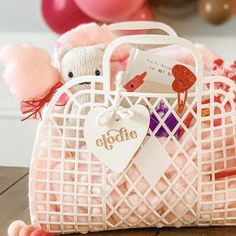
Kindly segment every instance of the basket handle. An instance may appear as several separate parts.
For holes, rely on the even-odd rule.
[[[169,35],[177,36],[176,32],[169,26],[166,24],[160,22],[150,21],[126,21],[128,22],[124,22],[114,23],[107,26],[113,31],[120,30],[118,31],[133,30],[158,29],[163,31],[167,33]]]
[[[104,84],[104,88],[105,92],[110,90],[110,60],[114,50],[119,46],[126,43],[133,44],[143,44],[160,45],[164,45],[177,44],[187,48],[190,49],[191,52],[194,58],[196,65],[196,70],[197,84],[196,89],[198,92],[202,90],[201,84],[202,86],[203,72],[203,62],[200,53],[193,43],[183,38],[177,36],[163,35],[153,35],[147,34],[145,35],[139,35],[123,36],[116,39],[109,44],[105,51],[103,59],[103,70]]]

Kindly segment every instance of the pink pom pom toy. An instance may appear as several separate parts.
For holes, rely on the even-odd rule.
[[[45,50],[28,45],[16,46],[18,45],[6,45],[1,48],[0,53],[0,61],[5,67],[3,74],[3,78],[6,82],[11,92],[15,96],[20,100],[28,100],[39,99],[45,96],[51,89],[54,85],[61,81],[61,76],[59,72],[56,68],[51,65],[51,59],[49,55]]]
[[[47,232],[44,230],[38,228],[32,225],[27,225],[22,221],[18,220],[16,221],[15,221],[9,226],[8,231],[8,236],[55,236],[55,234]]]
[[[24,120],[30,117],[36,118],[41,118],[41,114],[42,110],[46,103],[50,101],[51,98],[57,89],[62,85],[60,72],[56,68],[51,65],[51,60],[49,54],[45,50],[28,45],[16,46],[18,45],[4,45],[0,50],[0,61],[5,67],[3,74],[3,78],[7,84],[12,94],[21,101],[21,110],[23,114],[28,114],[28,116],[22,120]]]

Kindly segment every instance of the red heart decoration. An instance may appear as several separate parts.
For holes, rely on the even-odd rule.
[[[172,84],[172,88],[174,91],[178,93],[178,113],[182,113],[184,109],[186,101],[187,101],[187,91],[192,87],[196,80],[196,77],[192,71],[185,66],[178,64],[172,68],[172,73],[175,79]],[[183,93],[184,93],[184,98],[182,101],[180,94]]]
[[[172,83],[172,87],[174,91],[178,93],[187,91],[187,90],[191,88],[196,81],[196,77],[192,71],[185,66],[181,65],[177,64],[179,65],[175,65],[172,69],[172,73],[175,78],[174,82]]]

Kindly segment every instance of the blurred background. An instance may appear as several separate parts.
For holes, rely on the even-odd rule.
[[[54,44],[60,34],[74,27],[79,24],[93,21],[107,23],[128,20],[151,20],[160,21],[169,24],[181,36],[196,42],[204,44],[213,50],[226,60],[236,60],[236,0],[134,0],[119,1],[115,0],[89,0],[85,1],[77,0],[26,0],[22,1],[16,0],[0,0],[0,46],[7,43],[13,43],[17,44],[30,43],[46,50],[53,56]],[[38,122],[34,120],[28,120],[25,122],[21,122],[22,117],[19,110],[19,103],[9,92],[7,87],[0,78],[0,148],[1,152],[0,157],[0,166],[29,166],[35,136]],[[4,67],[0,65],[0,73]]]

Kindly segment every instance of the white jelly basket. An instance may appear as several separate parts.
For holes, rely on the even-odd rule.
[[[127,228],[156,227],[205,226],[216,225],[236,225],[236,175],[217,179],[215,174],[230,169],[236,169],[236,109],[234,98],[236,91],[235,83],[227,78],[219,76],[211,77],[203,77],[203,64],[199,52],[191,42],[179,37],[169,28],[160,24],[146,23],[141,27],[134,23],[130,28],[161,28],[171,35],[147,35],[123,36],[113,41],[106,50],[103,62],[103,76],[88,76],[77,78],[68,82],[57,91],[47,108],[37,133],[31,164],[29,197],[32,223],[51,232],[66,233],[110,230]],[[124,171],[120,173],[115,173],[98,160],[87,148],[84,138],[84,129],[83,125],[87,112],[97,106],[111,106],[114,102],[115,91],[110,91],[110,57],[115,48],[124,43],[135,44],[156,44],[161,45],[178,44],[191,50],[196,63],[196,91],[189,92],[185,109],[182,115],[177,114],[177,93],[153,93],[121,92],[122,104],[126,109],[136,104],[144,104],[155,115],[159,125],[152,132],[149,128],[149,134],[140,148],[141,150],[152,136],[157,141],[161,151],[156,153],[157,159],[162,152],[167,152],[170,164],[153,186],[150,186],[135,164],[135,155]],[[165,121],[171,113],[178,122],[176,127],[170,132]],[[56,102],[64,92],[69,96],[69,100],[63,108],[57,106]],[[155,110],[161,101],[169,110],[164,116],[160,117]],[[82,82],[90,82],[90,88],[80,91],[74,92],[77,85]],[[162,126],[169,136],[159,138],[154,135]],[[189,114],[193,117],[191,128],[187,127],[184,121]],[[184,130],[183,138],[177,139],[175,134],[179,128]],[[219,88],[215,85],[219,82],[223,83],[228,91]],[[81,96],[86,96],[86,102],[82,104],[78,102]],[[201,115],[206,108],[210,113],[206,116]],[[117,28],[126,29],[125,23],[117,26]],[[220,102],[215,102],[215,96],[220,96]],[[208,103],[201,102],[208,98]],[[217,126],[214,121],[220,121]]]

